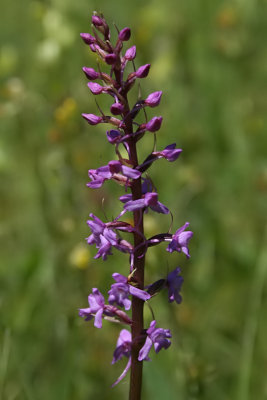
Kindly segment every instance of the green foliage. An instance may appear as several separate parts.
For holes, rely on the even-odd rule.
[[[195,234],[191,246],[192,257],[189,262],[177,254],[167,256],[164,246],[150,250],[147,257],[147,278],[158,279],[178,265],[182,266],[185,279],[183,294],[184,302],[179,306],[167,304],[163,293],[155,301],[155,311],[165,328],[172,328],[173,344],[169,352],[163,352],[144,367],[144,398],[158,400],[165,398],[220,400],[266,399],[267,327],[265,312],[267,301],[266,281],[267,249],[266,213],[267,173],[266,155],[267,141],[266,53],[267,3],[263,1],[226,1],[159,0],[127,2],[54,0],[50,1],[3,1],[1,5],[1,49],[0,62],[1,94],[0,177],[1,220],[0,303],[1,310],[0,349],[0,398],[7,400],[71,400],[127,398],[127,384],[123,383],[114,389],[110,389],[124,365],[110,365],[119,329],[106,322],[101,332],[77,317],[77,308],[87,306],[87,296],[94,285],[104,290],[112,282],[111,271],[125,272],[128,257],[118,254],[105,263],[93,259],[94,249],[83,244],[88,231],[85,221],[90,211],[102,217],[116,215],[121,205],[114,200],[120,191],[111,181],[98,191],[86,189],[87,170],[104,164],[114,156],[105,136],[105,126],[90,127],[80,116],[81,112],[96,112],[95,100],[87,88],[81,66],[96,66],[95,58],[79,38],[79,33],[90,31],[90,14],[95,9],[104,12],[106,19],[122,28],[127,25],[132,28],[131,44],[137,44],[137,64],[152,63],[150,77],[141,83],[144,98],[152,91],[164,90],[159,114],[165,118],[158,136],[158,148],[174,142],[185,151],[174,165],[161,160],[152,166],[150,174],[159,190],[161,201],[174,211],[174,226],[180,226],[187,220]],[[170,221],[150,213],[147,220],[147,235],[158,233],[158,223],[167,231]],[[153,147],[152,135],[143,141],[140,159]],[[110,105],[99,96],[99,101],[103,108]],[[146,309],[147,321],[151,317]]]

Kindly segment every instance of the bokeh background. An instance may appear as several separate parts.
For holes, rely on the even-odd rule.
[[[172,348],[155,356],[144,367],[144,399],[267,400],[267,330],[266,307],[267,234],[266,228],[267,156],[267,96],[266,92],[267,70],[267,2],[263,0],[208,1],[184,0],[115,1],[25,0],[14,2],[3,0],[1,4],[1,44],[0,67],[1,84],[0,189],[1,200],[0,323],[0,398],[4,400],[53,400],[126,399],[128,387],[127,379],[114,389],[109,389],[124,367],[126,359],[111,367],[112,355],[120,328],[106,322],[102,331],[78,317],[77,308],[87,306],[87,296],[95,285],[105,292],[112,282],[112,271],[127,273],[127,257],[117,252],[106,263],[93,259],[96,249],[87,247],[84,239],[89,232],[86,222],[90,211],[104,219],[116,214],[121,206],[117,200],[120,190],[112,181],[97,191],[86,189],[87,170],[104,164],[115,156],[105,137],[106,126],[90,127],[80,116],[81,112],[97,113],[95,101],[87,87],[81,66],[97,67],[95,57],[79,38],[79,32],[90,32],[90,15],[94,9],[102,11],[109,22],[132,28],[131,45],[137,44],[137,65],[152,63],[150,75],[141,85],[144,98],[152,91],[163,90],[162,103],[155,113],[164,117],[163,127],[157,135],[159,149],[174,141],[184,151],[175,165],[160,159],[149,171],[160,193],[160,200],[174,212],[174,229],[189,221],[195,234],[190,247],[192,257],[188,262],[183,255],[166,253],[164,245],[150,250],[147,257],[147,282],[160,278],[177,265],[182,267],[185,280],[182,305],[167,304],[165,292],[153,300],[153,307],[161,326],[173,330]],[[147,236],[167,230],[170,222],[169,218],[148,213],[146,225]],[[140,145],[141,158],[151,150],[153,143],[150,135]],[[110,101],[98,97],[101,107],[107,110]],[[146,309],[146,322],[150,321],[150,313]]]

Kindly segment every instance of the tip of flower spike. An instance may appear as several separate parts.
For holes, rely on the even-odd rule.
[[[98,17],[100,16],[94,15],[92,17],[92,22],[94,26],[99,26],[97,27],[103,26],[103,22],[102,18]]]

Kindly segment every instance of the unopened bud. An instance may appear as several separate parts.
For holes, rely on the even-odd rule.
[[[146,64],[142,66],[138,68],[138,69],[135,73],[136,77],[141,78],[143,78],[147,77],[147,76],[149,72],[151,64],[150,66],[150,64]]]
[[[131,35],[131,31],[130,28],[126,27],[127,28],[122,29],[119,34],[119,40],[123,41],[127,41],[129,40]]]
[[[103,19],[100,17],[96,15],[93,15],[92,18],[92,22],[95,27],[99,27],[104,25]]]
[[[82,39],[86,44],[90,45],[95,43],[96,41],[95,39],[91,34],[87,33],[80,33],[80,35]]]
[[[114,65],[116,63],[117,59],[117,58],[116,54],[112,53],[113,54],[107,54],[105,57],[105,62],[109,65]]]
[[[110,110],[112,114],[117,115],[121,114],[123,112],[124,108],[124,106],[120,103],[115,103],[111,105]]]
[[[97,83],[91,82],[90,82],[87,84],[92,93],[95,95],[101,94],[101,93],[106,89]]]
[[[161,126],[163,118],[161,116],[159,117],[153,117],[146,125],[146,130],[151,132],[155,132],[159,130]]]
[[[158,92],[151,93],[144,102],[147,106],[151,107],[155,107],[159,105],[160,101],[161,101],[162,91],[156,91]]]
[[[88,79],[93,80],[98,79],[100,76],[101,75],[92,68],[82,67],[83,71]]]
[[[133,60],[136,56],[136,46],[133,46],[128,49],[127,50],[125,54],[125,59],[129,61]]]
[[[91,125],[96,125],[100,123],[101,121],[102,123],[102,117],[96,116],[98,115],[90,114],[84,114],[86,113],[82,114],[82,117]]]

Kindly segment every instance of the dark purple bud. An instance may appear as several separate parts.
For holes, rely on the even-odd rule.
[[[159,117],[153,117],[146,125],[146,130],[150,132],[155,132],[159,130],[161,126],[163,118],[161,116]]]
[[[95,95],[101,94],[101,93],[106,89],[97,83],[91,82],[90,82],[87,84],[92,93]]]
[[[100,123],[101,121],[102,123],[102,117],[96,116],[98,115],[91,114],[87,114],[83,113],[82,116],[90,125],[96,125]]]
[[[89,45],[90,48],[92,52],[96,52],[97,45],[96,45],[93,43]]]
[[[109,65],[114,65],[116,63],[117,59],[117,58],[116,54],[112,53],[113,54],[107,54],[105,57],[105,62]]]
[[[155,107],[159,105],[161,100],[162,92],[163,91],[156,91],[158,92],[151,93],[144,102],[147,106],[151,107]]]
[[[133,60],[136,56],[136,46],[134,46],[130,47],[126,52],[125,55],[125,59],[129,61]]]
[[[106,132],[107,136],[109,142],[113,144],[118,142],[120,140],[121,136],[121,135],[120,131],[116,130],[111,130]]]
[[[124,106],[120,103],[115,103],[111,105],[110,110],[112,114],[117,115],[121,114],[123,112],[124,108]]]
[[[130,28],[126,27],[127,28],[122,29],[119,34],[119,40],[123,41],[127,41],[129,40],[131,35],[131,31]]]
[[[83,71],[88,79],[93,80],[100,78],[100,73],[96,72],[93,68],[82,67]]]
[[[96,41],[96,40],[91,34],[87,33],[80,33],[80,35],[83,40],[86,44],[91,45],[95,43]]]
[[[94,26],[99,27],[104,25],[103,19],[96,15],[93,15],[92,18],[92,22]]]
[[[135,72],[135,76],[139,78],[143,78],[147,77],[147,76],[149,72],[151,64],[150,66],[150,64],[146,64],[142,66],[138,68],[139,69]]]

